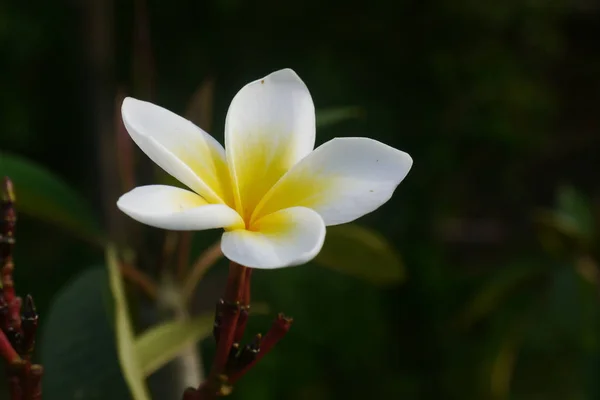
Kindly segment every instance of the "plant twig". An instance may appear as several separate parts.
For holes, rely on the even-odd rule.
[[[114,117],[114,129],[116,148],[117,168],[121,185],[121,189],[125,192],[129,191],[135,187],[134,149],[133,142],[127,132],[121,116],[121,105],[125,97],[123,89],[119,89],[116,95]]]
[[[161,258],[161,272],[166,272],[173,261],[173,257],[178,244],[179,238],[179,232],[175,231],[165,231],[162,251]]]
[[[125,263],[121,263],[120,270],[124,278],[125,278],[139,287],[148,297],[152,299],[156,299],[158,291],[158,286],[153,279],[140,270],[133,266],[129,264]]]
[[[198,283],[212,265],[216,263],[223,255],[220,242],[219,240],[218,242],[209,247],[198,257],[191,268],[190,272],[185,281],[182,290],[182,297],[187,304],[190,300]]]
[[[176,276],[179,281],[183,281],[185,278],[185,276],[188,265],[191,248],[193,237],[193,231],[185,231],[180,233],[179,246],[177,258],[177,269]]]

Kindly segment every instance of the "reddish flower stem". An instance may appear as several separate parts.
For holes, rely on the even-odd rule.
[[[0,330],[0,354],[5,361],[8,366],[15,362],[21,361],[20,357],[2,330]]]
[[[246,267],[240,265],[234,262],[230,262],[228,279],[227,284],[225,289],[224,300],[227,303],[241,303],[243,293],[245,288],[244,285],[246,273]]]
[[[216,356],[207,380],[197,389],[189,388],[183,395],[183,400],[213,400],[221,396],[225,396],[231,392],[233,384],[245,374],[281,340],[289,330],[292,320],[280,314],[274,322],[264,338],[258,333],[248,345],[241,347],[240,343],[245,331],[250,304],[251,294],[250,287],[252,270],[231,261],[224,297],[217,304],[214,329],[213,333],[217,344]]]
[[[244,284],[242,300],[242,305],[246,306],[250,306],[251,294],[251,277],[253,269],[251,268],[246,268],[245,273]]]
[[[229,269],[229,274],[227,284],[225,291],[222,313],[221,325],[219,335],[219,340],[217,346],[217,351],[210,375],[214,378],[224,372],[234,340],[236,332],[238,319],[240,315],[240,304],[243,296],[246,267],[240,265],[231,261]]]
[[[3,321],[7,329],[15,333],[20,332],[20,309],[21,303],[20,299],[16,297],[13,279],[14,265],[12,255],[15,241],[14,237],[17,217],[14,205],[15,199],[13,187],[11,180],[5,177],[2,183],[2,194],[0,200],[0,204],[2,215],[2,221],[0,221],[0,251],[1,283],[4,300],[3,305],[6,305],[6,320]]]
[[[251,292],[250,288],[251,278],[253,268],[246,268],[245,273],[241,297],[241,307],[236,329],[234,337],[234,343],[239,343],[242,339],[246,328],[247,322],[249,315]]]
[[[19,375],[15,372],[10,371],[8,377],[8,381],[10,400],[23,400],[23,395],[22,382]],[[18,367],[12,367],[16,371]]]
[[[42,396],[41,384],[43,372],[43,367],[40,365],[29,365],[27,372],[28,382],[26,386],[26,390],[24,394],[24,400],[41,400]]]
[[[238,380],[246,373],[261,359],[272,350],[273,347],[286,335],[290,328],[293,319],[285,317],[283,314],[279,314],[277,318],[273,323],[270,329],[261,341],[259,351],[253,360],[241,369],[230,374],[229,379],[229,384],[234,384]]]
[[[14,205],[15,199],[12,183],[9,178],[4,178],[0,191],[0,278],[1,282],[0,291],[0,354],[5,361],[8,385],[11,400],[41,400],[41,379],[43,372],[42,366],[31,364],[30,358],[33,351],[38,323],[38,317],[32,297],[27,295],[24,310],[21,316],[21,299],[16,296],[13,279],[14,266],[12,254],[15,241],[14,235],[17,216]]]

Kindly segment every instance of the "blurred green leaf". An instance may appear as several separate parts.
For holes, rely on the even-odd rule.
[[[323,248],[314,261],[321,265],[368,281],[377,285],[395,284],[405,280],[405,271],[401,259],[392,246],[382,235],[375,231],[355,224],[346,224],[328,228]]]
[[[591,240],[593,236],[594,227],[592,211],[588,201],[582,193],[570,186],[564,186],[559,188],[557,196],[557,209],[564,217],[562,218],[570,218],[575,229],[582,238],[586,240]]]
[[[537,264],[533,263],[516,263],[516,264],[499,269],[493,274],[487,282],[482,284],[477,292],[467,304],[459,321],[467,327],[496,310],[502,301],[519,289],[524,284],[539,276],[545,269]]]
[[[558,189],[557,193],[555,210],[540,210],[535,214],[535,218],[538,222],[572,238],[577,239],[586,243],[590,243],[594,237],[594,219],[589,202],[582,194],[572,187],[568,186],[563,186]]]
[[[106,302],[110,297],[106,267],[96,267],[84,271],[64,287],[56,296],[51,305],[49,313],[43,317],[44,324],[39,345],[41,349],[41,362],[45,369],[43,380],[44,400],[60,400],[80,398],[85,400],[104,399],[124,400],[130,398],[128,389],[122,375],[118,360],[113,330],[107,318]]]
[[[322,128],[330,126],[347,120],[361,117],[363,114],[363,110],[358,107],[340,107],[336,108],[330,108],[321,110],[317,110],[316,115],[316,123],[317,127]]]
[[[124,288],[118,262],[116,250],[113,246],[108,246],[106,252],[106,260],[108,267],[110,288],[114,299],[114,311],[117,347],[119,357],[124,377],[128,385],[134,400],[150,400],[150,398],[143,373],[136,352],[135,340],[132,326],[129,315]]]
[[[0,176],[8,176],[13,182],[16,196],[18,211],[37,218],[48,221],[90,239],[95,240],[101,236],[101,232],[97,218],[92,209],[83,197],[82,197],[57,176],[42,166],[20,156],[0,152]]]
[[[509,399],[512,376],[513,376],[518,352],[518,340],[512,337],[508,337],[499,350],[491,366],[490,383],[490,393],[492,399],[502,400]]]
[[[148,330],[136,339],[135,346],[135,352],[144,376],[148,376],[177,356],[182,350],[192,344],[207,337],[212,333],[214,318],[213,313],[196,317],[187,321],[172,321],[161,324]]]

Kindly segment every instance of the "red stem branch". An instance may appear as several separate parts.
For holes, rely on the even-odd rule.
[[[4,300],[2,305],[6,307],[5,311],[6,319],[3,323],[8,330],[16,333],[20,332],[20,323],[21,325],[20,310],[21,302],[15,293],[13,278],[14,266],[12,255],[15,241],[14,237],[17,217],[14,205],[15,199],[13,187],[11,180],[6,176],[2,183],[2,193],[0,207],[1,207],[2,217],[0,233],[0,245],[1,283]]]
[[[218,302],[215,319],[214,334],[217,345],[216,355],[208,378],[197,390],[190,388],[183,394],[183,400],[213,400],[218,397],[228,395],[232,389],[232,385],[244,375],[282,339],[288,331],[293,320],[280,313],[263,339],[259,333],[247,346],[241,347],[240,342],[244,334],[250,305],[251,294],[250,287],[252,270],[231,261],[224,297]]]
[[[5,361],[7,365],[20,361],[21,359],[20,357],[2,330],[0,330],[0,354]]]
[[[21,314],[21,299],[15,295],[13,276],[14,269],[13,250],[15,242],[15,231],[17,216],[14,204],[15,198],[12,183],[9,178],[4,178],[0,191],[0,284],[0,354],[5,361],[9,391],[11,400],[41,400],[41,379],[44,369],[38,365],[32,365],[30,360],[35,344],[35,336],[38,324],[38,315],[32,297],[27,296],[23,313]]]
[[[285,317],[283,314],[279,314],[277,318],[273,323],[270,329],[262,339],[260,343],[259,350],[253,360],[242,368],[230,374],[229,379],[229,384],[233,385],[238,380],[245,374],[261,359],[272,350],[273,347],[286,335],[290,328],[293,319]]]

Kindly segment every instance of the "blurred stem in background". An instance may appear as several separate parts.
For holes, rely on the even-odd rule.
[[[125,94],[116,92],[114,60],[115,54],[114,5],[112,0],[94,0],[86,3],[83,26],[87,33],[88,43],[88,76],[92,121],[97,141],[102,207],[109,237],[119,243],[126,243],[140,231],[139,227],[125,222],[125,218],[114,205],[121,193],[135,185],[135,163],[134,148],[121,120],[120,105]],[[147,295],[156,302],[157,310],[167,311],[166,318],[185,322],[189,320],[186,298],[180,295],[179,285],[173,285],[172,278],[176,276],[170,269],[174,247],[170,244],[179,234],[168,232],[165,236],[165,250],[162,256],[162,275],[159,283],[155,283],[140,269],[130,264],[122,264],[121,269],[125,277],[138,284]],[[153,101],[155,89],[155,75],[151,44],[148,8],[145,0],[135,0],[132,45],[132,64],[133,94],[148,101]],[[201,357],[195,343],[183,349],[175,360],[176,386],[171,389],[172,393],[182,393],[187,387],[200,385],[204,378]],[[185,233],[179,256],[181,267],[189,258],[191,233]],[[201,101],[209,103],[213,100],[205,96]],[[142,243],[134,240],[134,245],[141,249]],[[141,262],[152,258],[145,256],[136,261]],[[203,115],[204,120],[209,121],[210,115]],[[190,290],[195,289],[195,283]]]

